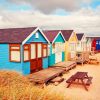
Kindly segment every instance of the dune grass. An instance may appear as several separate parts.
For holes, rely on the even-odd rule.
[[[63,100],[63,97],[65,96],[61,95],[60,95],[49,89],[42,89],[33,85],[34,84],[30,83],[28,79],[26,78],[28,77],[23,76],[16,72],[4,71],[0,71],[0,100]]]

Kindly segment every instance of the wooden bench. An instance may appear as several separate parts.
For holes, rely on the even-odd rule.
[[[63,81],[64,81],[64,78],[61,77],[57,77],[53,79],[49,82],[55,83],[53,84],[56,85],[57,85]]]
[[[86,81],[86,85],[90,85],[92,82],[93,77],[88,77],[88,80]]]
[[[65,82],[67,83],[71,83],[73,79],[73,75]]]

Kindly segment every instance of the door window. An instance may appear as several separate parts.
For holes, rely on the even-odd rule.
[[[37,45],[37,56],[38,58],[42,57],[42,45],[43,44],[39,43]]]
[[[35,59],[36,57],[36,45],[37,44],[33,43],[31,45],[31,59]]]

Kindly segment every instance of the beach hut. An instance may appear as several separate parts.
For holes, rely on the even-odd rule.
[[[82,51],[80,52],[84,51],[87,51],[86,38],[85,34],[83,33],[77,33],[76,35],[78,40],[77,47],[77,51],[79,52]]]
[[[59,62],[65,61],[64,60],[65,56],[64,58],[65,53],[64,55],[65,48],[64,47],[65,40],[61,32],[62,31],[56,30],[46,30],[44,31],[43,31],[45,35],[50,42],[50,45],[48,46],[49,60],[48,59],[49,63],[49,66],[51,66]]]
[[[86,37],[86,39],[87,51],[91,52],[92,42],[92,38],[88,37]]]
[[[91,46],[92,50],[94,47],[94,51],[98,51],[99,53],[100,49],[100,37],[92,37],[92,48]]]
[[[25,75],[48,67],[48,49],[47,49],[49,41],[45,36],[41,30],[42,29],[40,29],[36,27],[31,27],[27,28],[12,28],[4,29],[0,29],[0,69],[7,70],[13,70],[21,73]]]
[[[97,37],[93,36],[91,37],[87,37],[87,44],[90,44],[91,45],[90,49],[92,50],[90,51],[100,51],[100,37],[98,35]]]
[[[96,39],[96,51],[100,52],[100,38],[98,39]]]
[[[78,40],[76,34],[73,30],[61,30],[62,33],[66,41],[65,44],[65,61],[67,61],[75,57],[76,55],[76,48]]]

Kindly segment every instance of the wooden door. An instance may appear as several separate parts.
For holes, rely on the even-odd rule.
[[[62,62],[62,52],[58,52],[60,53],[56,53],[55,56],[55,62],[57,63]]]
[[[42,43],[32,43],[31,46],[31,54],[30,67],[31,73],[42,69]]]
[[[55,63],[61,62],[62,60],[62,50],[61,43],[55,43],[55,47],[56,51],[55,56]]]

